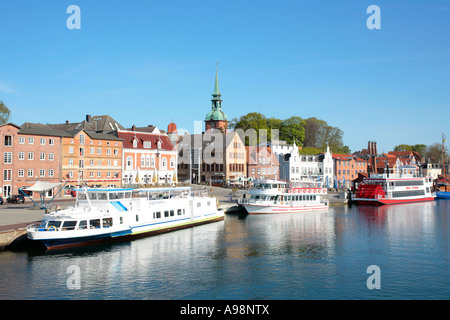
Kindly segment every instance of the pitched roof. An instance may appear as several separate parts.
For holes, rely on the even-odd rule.
[[[151,150],[157,150],[157,143],[159,139],[161,142],[161,150],[171,151],[175,149],[171,142],[168,136],[164,134],[155,134],[143,132],[133,131],[118,131],[118,137],[123,139],[123,148],[133,148],[133,141],[137,139],[137,149],[144,149],[144,142],[151,142]]]

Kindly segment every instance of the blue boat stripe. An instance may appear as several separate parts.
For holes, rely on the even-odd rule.
[[[128,211],[126,207],[119,201],[112,201],[111,203],[119,212]]]

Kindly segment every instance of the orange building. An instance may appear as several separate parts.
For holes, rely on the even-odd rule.
[[[363,159],[356,157],[352,155],[332,154],[332,157],[334,161],[336,179],[337,183],[337,187],[349,188],[351,185],[351,181],[357,178],[359,173],[367,173],[367,161]]]
[[[98,133],[90,131],[81,130],[72,136],[62,138],[61,147],[61,159],[62,177],[69,181],[69,185],[85,184],[92,187],[121,187],[121,179],[122,149],[123,143],[121,139],[113,135],[102,133]]]

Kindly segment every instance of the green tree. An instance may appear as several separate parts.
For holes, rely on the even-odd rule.
[[[285,140],[288,144],[292,144],[295,142],[298,146],[302,146],[305,138],[305,123],[303,119],[297,116],[293,116],[287,119],[286,119],[281,122],[280,133],[279,131],[280,140]]]
[[[6,123],[9,120],[11,111],[8,108],[4,103],[3,101],[0,101],[0,124]]]
[[[405,144],[402,144],[398,145],[394,147],[394,151],[412,151],[412,146],[410,145]]]

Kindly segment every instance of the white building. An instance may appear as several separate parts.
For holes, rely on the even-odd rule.
[[[332,155],[328,146],[326,151],[324,154],[314,155],[306,155],[300,154],[295,143],[289,151],[279,155],[280,169],[280,179],[285,180],[318,180],[331,187],[333,186],[334,168]]]

